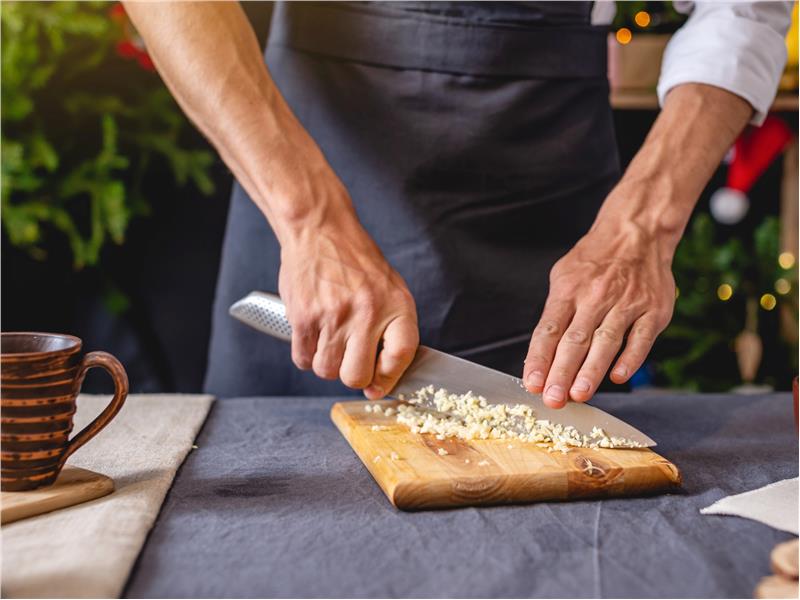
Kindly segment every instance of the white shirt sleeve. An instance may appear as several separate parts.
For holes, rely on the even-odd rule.
[[[675,2],[676,9],[684,13],[692,11],[687,21],[674,35],[665,50],[657,92],[662,107],[667,93],[675,86],[685,83],[702,83],[717,86],[733,93],[748,101],[754,108],[752,123],[758,125],[762,123],[774,99],[787,57],[785,37],[791,22],[792,2],[761,1],[735,2],[698,1],[694,2]]]

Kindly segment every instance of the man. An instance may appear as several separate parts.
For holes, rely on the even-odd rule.
[[[759,123],[770,106],[783,68],[791,2],[681,3],[679,9],[693,13],[666,49],[658,92],[662,110],[642,148],[620,179],[606,79],[606,36],[615,5],[607,2],[387,3],[278,3],[264,61],[248,21],[237,3],[132,3],[125,4],[159,71],[182,107],[218,150],[240,184],[234,189],[218,288],[206,387],[217,395],[338,393],[340,389],[290,368],[288,349],[230,320],[226,307],[252,289],[279,290],[293,328],[291,358],[297,367],[379,398],[392,389],[421,342],[517,374],[524,358],[524,385],[554,407],[590,399],[610,367],[613,382],[622,384],[637,370],[670,318],[676,293],[670,263],[696,200],[727,149],[748,122]]]

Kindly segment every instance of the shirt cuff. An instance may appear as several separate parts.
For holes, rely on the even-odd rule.
[[[784,39],[771,27],[763,23],[731,14],[714,14],[713,19],[705,18],[692,23],[691,19],[672,37],[665,51],[657,91],[659,102],[662,107],[667,93],[675,86],[686,83],[701,83],[716,86],[736,94],[750,103],[755,111],[750,123],[758,126],[763,122],[774,100],[787,56]]]

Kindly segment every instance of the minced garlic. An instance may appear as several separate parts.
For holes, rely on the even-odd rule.
[[[400,459],[399,455],[395,452],[391,452],[390,456],[391,460],[396,461]]]
[[[409,427],[412,433],[429,433],[440,439],[455,437],[467,440],[478,439],[517,439],[521,441],[534,443],[551,451],[556,450],[566,453],[572,447],[599,448],[642,447],[639,443],[629,439],[609,436],[601,429],[596,427],[586,436],[573,427],[555,424],[543,419],[537,419],[531,406],[522,404],[511,406],[503,404],[491,404],[483,397],[468,392],[464,394],[452,394],[444,389],[436,389],[431,385],[417,391],[409,398],[400,398],[405,402],[397,407],[397,422]],[[428,406],[434,406],[436,411],[428,410]]]
[[[444,448],[439,448],[438,447],[437,452],[440,456],[445,456],[449,454]]]

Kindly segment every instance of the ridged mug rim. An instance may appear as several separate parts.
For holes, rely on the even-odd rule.
[[[56,338],[73,342],[69,347],[53,350],[46,350],[27,352],[0,352],[0,359],[21,358],[33,358],[55,356],[62,354],[69,354],[80,351],[82,347],[82,340],[76,336],[69,334],[27,331],[13,331],[11,332],[0,332],[0,339],[15,336],[34,336],[52,338]]]

